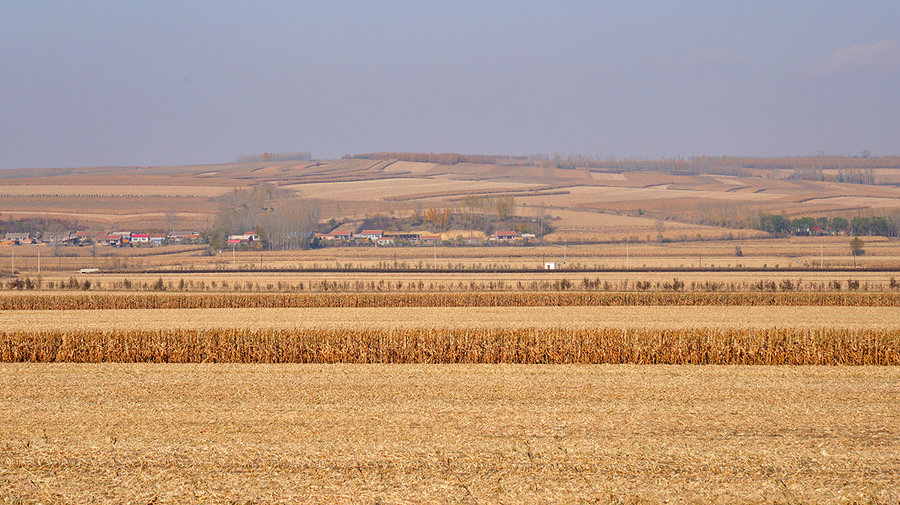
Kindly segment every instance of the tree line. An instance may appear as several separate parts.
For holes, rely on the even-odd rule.
[[[801,217],[790,219],[781,215],[762,214],[758,221],[758,229],[780,236],[799,235],[813,235],[846,234],[858,236],[879,236],[892,237],[900,235],[900,215],[894,215],[889,217],[881,216],[873,216],[869,217],[859,216],[848,219],[841,217]]]

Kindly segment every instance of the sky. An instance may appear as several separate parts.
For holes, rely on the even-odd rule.
[[[866,149],[876,156],[900,153],[900,1],[851,1],[815,0],[736,2],[710,1],[389,1],[106,1],[8,1],[0,2],[0,168],[40,168],[109,165],[161,165],[229,162],[246,153],[308,151],[319,159],[375,151],[456,152],[486,154],[580,153],[608,157],[663,157],[709,155],[786,156],[824,154],[858,155]]]

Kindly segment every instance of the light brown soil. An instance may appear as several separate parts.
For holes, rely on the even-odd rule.
[[[887,367],[469,366],[26,365],[0,364],[0,502],[48,503],[52,502],[183,503],[216,502],[370,503],[898,503],[900,493],[900,370]]]

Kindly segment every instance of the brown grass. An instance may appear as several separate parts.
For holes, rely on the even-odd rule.
[[[900,330],[762,329],[715,329],[693,328],[681,330],[631,329],[406,329],[374,330],[337,329],[250,330],[233,328],[202,330],[112,331],[66,330],[39,332],[0,332],[0,362],[123,362],[194,363],[219,362],[248,363],[400,363],[649,364],[808,365],[900,365]]]
[[[891,367],[543,366],[296,365],[0,364],[0,503],[459,503],[784,504],[791,503],[896,505],[900,499],[900,388],[900,369]]]

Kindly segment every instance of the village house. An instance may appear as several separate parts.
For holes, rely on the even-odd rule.
[[[378,239],[378,243],[383,245],[382,242],[393,244],[412,244],[417,243],[420,239],[420,233],[386,233],[382,235],[381,239]]]
[[[328,234],[322,235],[321,238],[325,240],[351,240],[353,235],[351,231],[335,230]]]
[[[122,235],[112,234],[103,234],[97,236],[96,239],[97,243],[104,246],[111,246],[116,247],[122,245]]]
[[[23,233],[9,232],[5,234],[5,243],[13,245],[32,244],[36,242],[36,240],[32,239],[30,233]]]
[[[355,235],[355,238],[358,238],[375,241],[383,237],[383,229],[366,229]]]
[[[442,239],[440,234],[435,234],[427,235],[425,234],[421,234],[419,242],[426,245],[436,244],[440,243]]]
[[[115,231],[110,233],[107,235],[114,236],[119,236],[119,245],[121,246],[130,245],[132,232],[130,231]]]
[[[132,233],[130,236],[130,242],[135,245],[145,245],[149,244],[150,240],[150,235],[146,233]]]
[[[514,240],[518,237],[517,232],[513,231],[497,231],[494,236],[494,239],[497,240],[507,241]]]
[[[149,241],[151,245],[155,246],[159,246],[163,244],[167,238],[166,234],[155,233],[153,234],[149,234]]]
[[[242,234],[230,235],[227,240],[227,245],[236,246],[260,247],[261,245],[259,235],[252,231]]]
[[[197,244],[202,242],[202,236],[197,231],[175,231],[167,234],[167,239],[176,244]]]

